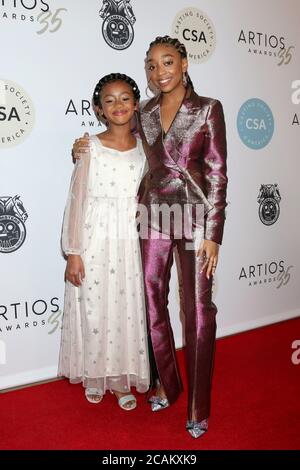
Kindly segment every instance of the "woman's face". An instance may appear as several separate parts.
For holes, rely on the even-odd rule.
[[[109,83],[104,86],[101,92],[101,106],[100,110],[103,114],[108,123],[112,123],[116,125],[123,125],[128,123],[131,119],[137,107],[131,86],[122,80]]]
[[[183,73],[187,71],[187,59],[181,57],[178,51],[172,46],[159,44],[152,47],[149,52],[147,59],[148,78],[153,84],[157,88],[163,93],[167,93],[183,86]]]

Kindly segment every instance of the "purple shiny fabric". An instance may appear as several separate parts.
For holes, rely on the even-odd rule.
[[[219,101],[199,96],[189,87],[181,106],[170,128],[164,138],[161,126],[160,113],[160,98],[156,97],[146,103],[141,112],[141,126],[140,131],[149,165],[149,170],[143,180],[139,194],[139,200],[150,210],[152,204],[162,203],[203,204],[205,216],[204,225],[204,238],[221,244],[225,215],[227,182],[226,169],[226,133],[222,106]],[[186,239],[177,239],[171,235],[168,239],[158,238],[162,227],[149,225],[150,238],[141,240],[149,330],[158,374],[170,403],[174,403],[183,388],[176,359],[174,340],[169,318],[168,305],[169,281],[174,249],[178,250],[179,268],[182,288],[181,294],[185,319],[185,329],[188,387],[188,421],[199,422],[209,417],[210,405],[211,382],[215,344],[216,323],[215,318],[217,310],[211,298],[212,277],[208,280],[205,272],[201,273],[201,259],[196,256],[196,250],[186,250]]]
[[[171,240],[157,239],[157,233],[151,232],[151,237],[142,241],[142,254],[144,266],[144,275],[146,290],[146,302],[148,314],[148,325],[155,359],[159,377],[170,403],[174,403],[182,390],[182,384],[176,358],[175,348],[168,310],[168,300],[170,272],[173,261],[173,249],[177,247],[180,270],[183,310],[185,318],[185,325],[186,357],[188,384],[188,420],[199,421],[209,417],[210,407],[210,393],[215,341],[216,324],[215,317],[218,310],[211,299],[212,277],[208,280],[204,272],[200,273],[202,261],[193,250],[186,250],[186,240]]]
[[[226,132],[222,104],[217,100],[199,96],[189,87],[182,104],[164,139],[163,136],[160,115],[160,96],[156,97],[147,102],[141,110],[140,118],[141,124],[139,131],[143,140],[145,152],[148,160],[149,169],[142,182],[140,190],[140,202],[146,205],[150,211],[151,204],[157,204],[158,202],[203,204],[207,215],[205,221],[205,238],[221,245],[225,215],[227,180],[226,169]],[[166,172],[167,167],[180,175],[178,181],[178,190],[169,201],[165,201],[165,193],[169,184]],[[183,183],[185,183],[185,189],[183,192]],[[160,227],[151,227],[158,230]]]

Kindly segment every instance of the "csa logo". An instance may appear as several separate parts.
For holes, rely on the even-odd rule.
[[[263,101],[254,97],[245,102],[240,108],[237,119],[237,126],[239,135],[244,144],[250,148],[256,150],[265,147],[271,140],[274,130],[274,120],[272,112],[268,105]]]
[[[32,130],[34,123],[34,108],[31,99],[25,90],[18,84],[8,80],[0,80],[0,149],[12,147],[21,143],[26,139]]]
[[[264,225],[272,225],[278,220],[280,212],[280,208],[279,204],[281,200],[281,195],[280,197],[279,189],[277,184],[265,184],[267,185],[262,184],[260,188],[258,198],[257,198],[259,205],[259,217],[261,221]]]
[[[0,253],[10,253],[16,251],[24,243],[26,236],[26,230],[24,222],[28,219],[28,215],[19,196],[11,197],[0,197]]]
[[[215,28],[211,20],[205,13],[198,9],[193,7],[189,7],[182,10],[177,14],[173,22],[172,29],[172,35],[178,38],[179,41],[185,44],[188,54],[188,58],[191,62],[200,63],[207,61],[213,53],[216,45],[216,35]]]
[[[99,12],[100,17],[103,19],[102,32],[104,38],[107,44],[114,49],[121,50],[128,48],[133,43],[134,35],[133,24],[135,23],[136,19],[129,0],[103,0],[102,8]]]

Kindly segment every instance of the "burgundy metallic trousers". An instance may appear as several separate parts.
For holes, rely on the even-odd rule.
[[[209,417],[210,408],[211,383],[215,346],[216,324],[215,316],[218,311],[211,298],[212,290],[212,276],[208,281],[205,270],[200,273],[202,260],[196,256],[196,250],[186,249],[186,239],[157,239],[157,231],[154,239],[152,230],[152,237],[141,241],[144,268],[145,290],[150,338],[152,343],[153,353],[159,379],[170,403],[174,403],[182,390],[182,383],[176,357],[174,340],[168,310],[168,299],[170,275],[174,249],[177,247],[182,288],[181,299],[185,321],[185,345],[188,385],[188,420],[200,422]]]

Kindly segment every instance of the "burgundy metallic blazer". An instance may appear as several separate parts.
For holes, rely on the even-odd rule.
[[[139,132],[144,142],[144,146],[148,161],[149,169],[142,182],[140,190],[140,202],[149,207],[152,203],[164,202],[175,203],[203,203],[205,213],[205,239],[221,244],[225,217],[227,179],[226,172],[226,132],[222,105],[218,100],[199,96],[189,86],[182,103],[169,129],[165,136],[162,129],[160,114],[160,94],[141,105]],[[164,193],[172,196],[170,201],[165,201]],[[174,187],[175,191],[166,191],[167,185]]]

